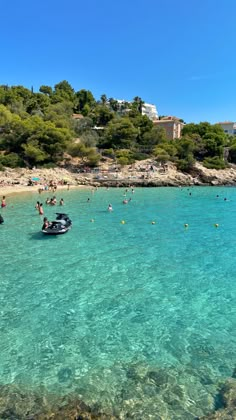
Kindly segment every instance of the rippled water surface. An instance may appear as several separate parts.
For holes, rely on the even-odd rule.
[[[109,413],[119,413],[122,417],[145,418],[149,416],[168,418],[194,418],[215,409],[218,383],[231,375],[235,365],[236,325],[236,189],[232,188],[155,188],[129,190],[126,195],[130,202],[123,205],[125,189],[78,190],[58,192],[57,199],[63,196],[65,203],[64,209],[71,217],[74,226],[67,234],[55,237],[46,237],[41,234],[42,219],[33,208],[37,200],[45,201],[47,195],[27,194],[7,198],[8,206],[1,211],[6,223],[0,226],[1,250],[0,327],[0,383],[5,384],[19,384],[31,390],[42,388],[60,395],[74,391],[89,404],[99,403]],[[44,206],[45,214],[52,221],[55,212],[62,208]],[[113,212],[106,211],[109,203],[113,205]]]

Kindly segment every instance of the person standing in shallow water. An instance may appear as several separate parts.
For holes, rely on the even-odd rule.
[[[38,209],[39,211],[39,215],[43,215],[44,214],[43,205],[41,202]]]
[[[6,207],[6,197],[4,196],[2,197],[1,206],[2,208]]]

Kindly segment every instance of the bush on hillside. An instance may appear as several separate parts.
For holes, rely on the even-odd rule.
[[[143,153],[139,152],[134,152],[132,155],[133,159],[138,161],[145,160],[151,157],[149,156],[151,155]]]
[[[119,149],[121,150],[117,150],[116,153],[117,163],[123,165],[123,166],[126,165],[131,164],[135,162],[135,160],[133,156],[133,153],[128,149]]]
[[[4,154],[0,156],[0,164],[6,167],[15,168],[19,167],[23,167],[25,166],[24,161],[20,158],[18,154],[14,153],[10,153],[8,154]]]
[[[234,144],[230,147],[229,151],[228,160],[233,163],[236,163],[236,144]]]
[[[189,156],[188,158],[184,159],[180,159],[176,160],[176,165],[178,170],[189,173],[193,170],[195,161],[193,157]]]
[[[57,165],[55,163],[49,162],[51,163],[46,163],[40,166],[38,166],[41,170],[41,168],[44,169],[52,169],[57,168]]]
[[[204,166],[209,169],[215,169],[219,170],[221,169],[225,169],[227,166],[222,158],[218,157],[219,156],[215,156],[213,157],[209,157],[204,159],[203,162],[203,166]]]
[[[127,157],[123,156],[122,156],[117,159],[117,163],[122,166],[124,166],[130,164],[129,159]]]
[[[103,149],[101,152],[103,156],[110,158],[114,158],[115,154],[114,149],[110,148],[111,149]]]

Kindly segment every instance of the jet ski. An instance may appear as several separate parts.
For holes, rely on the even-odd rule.
[[[57,216],[55,220],[49,223],[49,224],[46,228],[42,228],[42,233],[46,235],[56,235],[63,234],[67,232],[71,229],[72,223],[72,222],[67,214],[63,213],[56,213]]]
[[[66,227],[70,227],[72,226],[72,222],[68,215],[69,214],[61,213],[56,213],[57,217],[56,216],[56,221],[59,221],[63,223]]]

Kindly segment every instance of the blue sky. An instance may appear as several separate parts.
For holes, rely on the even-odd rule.
[[[35,0],[2,0],[0,31],[1,47],[0,84],[32,86],[36,92],[42,84],[53,86],[61,80],[67,80],[76,91],[83,89],[91,90],[97,100],[104,93],[109,97],[131,100],[137,95],[147,102],[155,104],[160,115],[175,115],[189,122],[209,121],[211,123],[228,120],[236,121],[236,56],[235,52],[236,34],[236,0],[220,0],[100,0]]]

